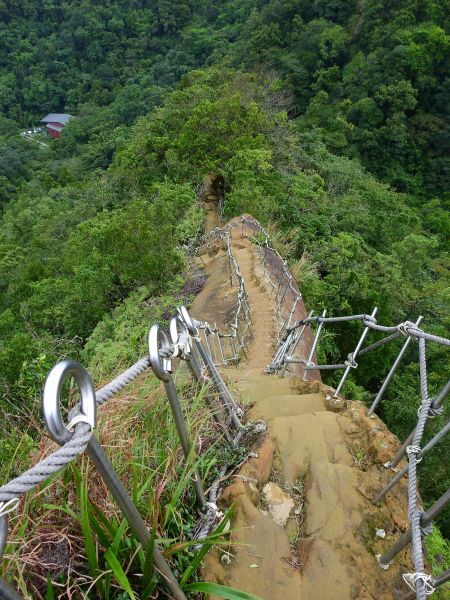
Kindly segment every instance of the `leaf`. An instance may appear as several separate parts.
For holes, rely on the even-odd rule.
[[[55,600],[55,593],[52,581],[51,575],[52,574],[48,573],[47,580],[46,596],[46,600]]]
[[[223,585],[205,582],[195,582],[188,585],[183,588],[187,591],[191,591],[209,594],[213,594],[227,600],[262,600],[260,597],[232,588]]]
[[[180,582],[181,586],[190,578],[191,574],[197,570],[203,560],[203,559],[213,544],[217,542],[217,537],[223,534],[226,526],[231,517],[232,511],[229,509],[213,533],[214,534],[209,536],[204,540],[202,540],[202,546],[188,566],[185,571]]]
[[[151,528],[149,541],[145,550],[145,563],[143,573],[142,590],[143,588],[142,600],[147,600],[150,596],[153,591],[155,584],[153,581],[154,567],[154,551],[156,530],[156,526],[154,523]]]
[[[81,525],[84,538],[86,555],[91,573],[94,578],[98,578],[100,571],[96,550],[90,524],[89,513],[90,508],[88,502],[88,496],[86,479],[81,479],[79,485],[80,507],[81,516],[80,517]],[[102,582],[97,579],[96,586],[101,596],[103,592]]]
[[[105,554],[105,558],[112,570],[115,577],[117,581],[124,591],[126,591],[132,600],[137,600],[132,590],[131,586],[127,577],[116,557],[111,548],[109,548]]]

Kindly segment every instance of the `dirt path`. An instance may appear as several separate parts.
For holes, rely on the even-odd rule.
[[[406,551],[388,572],[381,571],[373,555],[382,551],[407,525],[405,484],[400,485],[382,509],[375,508],[370,500],[389,475],[381,465],[394,451],[399,443],[378,418],[368,419],[360,403],[351,403],[344,412],[336,412],[326,399],[327,388],[317,380],[305,383],[298,379],[283,379],[265,374],[264,370],[272,355],[275,332],[274,302],[261,279],[255,276],[253,245],[234,231],[232,248],[245,280],[253,324],[253,340],[238,368],[227,368],[224,373],[248,409],[247,418],[264,419],[268,424],[268,435],[257,449],[258,456],[247,463],[222,495],[221,502],[224,506],[235,505],[230,548],[221,548],[207,557],[205,571],[207,579],[229,585],[256,595],[266,600],[302,599],[309,600],[393,600],[400,583],[400,570],[410,570]],[[210,275],[207,285],[194,303],[191,313],[198,318],[223,321],[223,315],[232,310],[233,299],[227,291],[228,279],[223,259],[212,258],[206,267]],[[385,529],[386,540],[376,536],[376,529]]]

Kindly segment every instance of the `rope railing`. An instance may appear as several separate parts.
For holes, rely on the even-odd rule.
[[[203,341],[210,352],[216,366],[225,366],[230,363],[235,363],[239,360],[241,352],[245,354],[248,345],[252,338],[250,309],[244,280],[238,264],[232,252],[230,227],[223,228],[217,227],[210,232],[201,237],[202,247],[210,248],[216,242],[222,245],[224,253],[222,257],[227,259],[229,267],[230,286],[236,288],[235,296],[236,300],[232,317],[224,329],[217,328],[217,324],[212,325],[204,322],[198,322],[198,328]]]
[[[439,499],[432,508],[425,512],[418,505],[419,487],[417,477],[417,466],[425,454],[440,442],[450,432],[450,423],[446,424],[422,449],[421,444],[427,419],[437,416],[442,413],[443,400],[448,393],[450,386],[449,381],[435,400],[428,395],[426,360],[426,344],[430,342],[445,346],[450,346],[450,340],[424,331],[419,327],[423,317],[418,318],[416,323],[407,322],[394,326],[379,325],[376,320],[377,307],[370,314],[335,317],[326,317],[326,310],[319,316],[314,316],[310,313],[309,317],[297,322],[287,330],[284,338],[279,344],[268,370],[273,373],[280,371],[283,375],[287,363],[300,363],[304,365],[304,381],[309,370],[336,370],[343,369],[344,373],[332,397],[336,402],[351,368],[358,368],[356,358],[360,357],[400,338],[407,337],[400,351],[367,414],[372,415],[412,339],[418,343],[419,377],[422,402],[418,415],[417,425],[403,447],[403,453],[394,459],[396,465],[406,452],[408,459],[408,465],[402,468],[380,494],[375,498],[374,503],[379,503],[390,490],[407,474],[408,478],[408,510],[410,529],[395,545],[382,556],[378,554],[377,559],[382,568],[387,568],[394,557],[410,542],[415,572],[404,574],[404,581],[414,592],[417,600],[423,600],[434,591],[437,586],[448,579],[433,578],[425,572],[422,537],[428,533],[432,522],[450,502],[450,489]],[[348,355],[346,360],[339,364],[316,364],[312,361],[324,324],[360,321],[364,327],[354,351]],[[299,338],[305,329],[313,323],[317,325],[315,336],[309,355],[304,358],[294,356]],[[365,340],[370,330],[388,333],[389,335],[364,347]],[[393,467],[391,463],[386,463],[385,467]]]
[[[408,465],[403,467],[373,502],[377,503],[408,473],[408,510],[410,529],[391,549],[377,559],[382,568],[386,568],[399,551],[411,542],[413,564],[416,571],[404,575],[404,581],[411,589],[412,595],[408,594],[405,598],[415,597],[419,600],[424,600],[439,585],[450,579],[448,571],[435,578],[425,573],[422,537],[430,531],[431,523],[450,502],[450,489],[429,509],[425,512],[418,506],[419,487],[417,479],[417,467],[426,453],[438,444],[450,431],[450,423],[445,424],[442,428],[422,449],[421,445],[427,420],[441,414],[443,402],[450,389],[450,380],[434,400],[428,393],[426,362],[426,343],[431,342],[450,347],[450,340],[427,332],[420,328],[423,317],[419,316],[415,323],[408,321],[392,326],[379,325],[376,319],[377,307],[369,314],[348,315],[328,317],[325,309],[320,316],[310,312],[307,318],[292,323],[293,315],[302,296],[295,289],[286,262],[277,251],[270,247],[269,234],[264,228],[251,222],[252,226],[257,228],[263,239],[262,244],[256,237],[251,239],[259,244],[264,274],[272,289],[276,300],[276,317],[279,318],[287,295],[292,294],[292,303],[283,316],[282,325],[277,334],[275,354],[266,371],[284,376],[290,364],[298,363],[303,365],[305,381],[310,370],[343,370],[344,372],[332,397],[336,401],[351,370],[359,367],[356,359],[400,339],[405,339],[402,347],[373,402],[367,414],[372,416],[412,340],[418,342],[419,358],[419,378],[422,402],[418,415],[418,423],[393,461],[396,465],[406,452]],[[323,328],[327,324],[353,322],[361,322],[363,329],[354,350],[339,364],[315,364],[313,360]],[[297,352],[306,330],[313,325],[317,326],[313,341],[307,357],[298,356]],[[270,270],[270,261],[274,256],[284,267],[282,275],[274,278]],[[365,341],[370,331],[386,333],[386,337],[364,346]],[[242,237],[244,234],[244,226],[249,220],[242,216]],[[394,467],[393,463],[386,463],[385,467]]]
[[[402,348],[378,393],[369,412],[374,411],[411,341],[417,341],[419,353],[419,377],[422,402],[416,426],[395,457],[384,466],[394,468],[406,453],[408,465],[402,468],[373,502],[378,503],[408,473],[408,498],[410,529],[383,555],[376,558],[384,569],[405,546],[411,542],[414,572],[405,574],[404,580],[418,600],[423,600],[449,578],[447,571],[435,578],[425,572],[422,538],[430,530],[430,525],[450,501],[450,489],[425,512],[418,504],[417,468],[422,458],[446,436],[450,429],[449,422],[421,449],[427,420],[442,413],[443,402],[450,390],[450,380],[435,399],[428,395],[426,349],[429,342],[450,346],[450,340],[425,332],[419,327],[422,316],[414,324],[408,321],[395,326],[381,326],[376,322],[377,307],[369,314],[329,317],[324,310],[319,317],[311,311],[307,318],[294,321],[295,312],[301,300],[301,296],[282,256],[270,246],[268,232],[255,220],[244,217],[223,229],[217,228],[202,238],[203,245],[209,246],[218,243],[229,266],[230,286],[236,288],[236,302],[230,322],[221,329],[205,321],[193,319],[184,307],[179,307],[170,322],[168,332],[156,324],[151,327],[148,338],[148,354],[96,392],[89,374],[81,364],[68,360],[58,363],[48,375],[43,392],[43,414],[47,431],[60,447],[24,473],[0,487],[0,562],[6,547],[9,517],[18,507],[20,499],[81,455],[86,452],[143,547],[147,547],[151,538],[149,529],[95,436],[97,408],[150,368],[163,383],[186,463],[191,464],[195,448],[189,434],[173,377],[174,371],[180,361],[184,361],[194,380],[205,390],[204,397],[212,416],[226,443],[233,449],[244,443],[247,437],[262,433],[266,427],[262,421],[242,423],[243,411],[229,390],[217,367],[237,362],[251,339],[251,315],[244,279],[232,251],[232,230],[241,227],[241,234],[259,246],[260,265],[275,297],[275,315],[281,326],[277,331],[276,351],[267,371],[284,375],[291,363],[303,364],[305,380],[310,370],[345,370],[333,397],[337,399],[350,370],[358,367],[356,359],[398,339],[405,338]],[[360,321],[363,328],[354,350],[340,364],[320,365],[313,362],[323,328],[327,324]],[[192,467],[191,476],[200,516],[195,535],[199,547],[222,517],[217,505],[217,499],[231,465],[223,465],[207,493],[197,468]],[[154,563],[171,595],[178,600],[187,598],[159,547],[155,543],[152,550]],[[81,401],[69,413],[67,426],[61,418],[61,389],[69,377],[74,379],[80,391]],[[313,324],[316,328],[312,345],[306,357],[297,356],[302,338]],[[11,586],[0,578],[0,595],[8,600],[21,598]],[[364,346],[369,331],[386,332],[386,337]]]
[[[88,454],[139,541],[145,549],[150,542],[150,531],[96,438],[94,434],[97,408],[151,367],[155,375],[163,382],[185,459],[192,460],[193,443],[190,439],[172,375],[172,366],[177,358],[185,361],[191,374],[197,383],[205,389],[204,397],[214,420],[222,432],[224,439],[233,449],[245,443],[245,438],[262,433],[266,427],[262,421],[250,422],[245,425],[241,422],[243,412],[226,385],[218,370],[218,366],[237,362],[251,339],[251,317],[244,279],[232,252],[230,231],[217,229],[201,239],[205,245],[215,240],[221,242],[229,265],[231,287],[236,287],[236,303],[228,329],[224,331],[206,322],[192,319],[185,307],[180,307],[170,323],[169,331],[165,332],[158,324],[151,327],[148,341],[149,355],[141,359],[96,392],[88,371],[80,364],[71,360],[62,361],[53,368],[47,378],[43,392],[43,412],[46,428],[60,448],[20,475],[0,487],[0,563],[7,544],[8,516],[19,507],[21,497],[30,492],[85,452]],[[192,470],[192,478],[200,513],[196,536],[199,546],[223,516],[216,504],[224,480],[231,465],[223,465],[207,496],[197,468]],[[154,563],[172,597],[185,600],[185,595],[158,545],[154,543],[153,556]],[[70,411],[67,427],[62,421],[60,405],[62,385],[69,378],[74,378],[80,392],[81,402]],[[10,585],[0,578],[0,591],[7,600],[21,598]]]
[[[401,480],[404,475],[408,473],[408,510],[410,529],[395,545],[382,556],[377,556],[380,566],[386,568],[399,551],[411,542],[413,564],[416,571],[404,575],[404,581],[415,592],[417,600],[423,600],[435,590],[438,580],[425,573],[422,538],[429,532],[431,523],[450,502],[450,490],[440,498],[430,510],[425,512],[418,506],[419,487],[417,477],[417,466],[425,454],[446,436],[450,429],[450,423],[446,424],[422,450],[421,445],[427,420],[442,413],[442,402],[448,392],[449,384],[446,385],[437,402],[428,393],[426,362],[426,343],[431,342],[450,347],[450,340],[431,334],[419,328],[422,317],[417,318],[416,323],[407,322],[394,326],[384,326],[377,323],[375,318],[377,311],[376,307],[370,315],[354,315],[338,317],[326,317],[326,310],[319,317],[310,314],[308,318],[299,321],[286,331],[285,338],[280,342],[269,369],[272,373],[280,371],[284,374],[285,365],[291,363],[300,363],[304,365],[304,381],[309,370],[345,370],[332,397],[337,402],[345,381],[351,369],[358,366],[356,359],[402,337],[407,337],[398,355],[367,414],[372,415],[411,341],[417,341],[419,353],[419,375],[422,403],[419,411],[417,424],[404,449],[408,458],[408,465],[403,468],[374,500],[377,504]],[[354,351],[348,355],[346,360],[339,364],[316,364],[312,361],[324,324],[360,321],[364,327]],[[294,356],[298,336],[314,322],[317,326],[313,344],[308,356],[304,358]],[[364,347],[364,342],[370,330],[388,333],[389,335]],[[400,458],[396,458],[396,464],[399,462]],[[386,467],[392,466],[387,462]]]
[[[147,547],[150,539],[149,530],[94,434],[97,408],[151,367],[155,375],[163,382],[180,442],[186,461],[191,460],[192,445],[172,375],[174,360],[178,358],[185,361],[196,382],[206,389],[206,400],[213,413],[214,420],[220,425],[226,441],[234,448],[243,443],[243,438],[249,434],[255,435],[265,431],[265,424],[260,421],[242,424],[241,419],[243,412],[229,390],[217,369],[210,349],[206,348],[200,336],[199,326],[206,325],[191,318],[185,307],[180,307],[170,323],[169,332],[165,332],[159,325],[153,325],[148,337],[149,356],[140,360],[105,386],[96,392],[89,374],[81,364],[71,360],[60,361],[51,371],[45,383],[43,393],[43,414],[46,427],[51,437],[59,444],[60,448],[11,481],[0,487],[0,561],[6,546],[8,515],[16,510],[23,495],[30,492],[86,451],[143,547]],[[198,471],[194,468],[192,472],[192,478],[201,515],[196,538],[200,545],[222,516],[216,505],[221,485],[230,465],[226,465],[221,468],[218,478],[212,484],[207,497]],[[69,377],[74,379],[80,391],[81,402],[70,411],[68,426],[62,422],[60,403],[63,384]],[[181,599],[185,596],[159,547],[155,545],[153,552],[155,565],[174,598]],[[4,582],[4,590],[9,590],[10,585]]]

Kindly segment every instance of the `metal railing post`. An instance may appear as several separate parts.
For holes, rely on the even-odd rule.
[[[380,389],[375,397],[371,406],[367,413],[368,416],[371,416],[374,412],[392,378],[398,367],[412,339],[409,335],[405,341],[405,342],[393,364]],[[415,326],[418,327],[424,318],[420,315],[416,321]]]
[[[236,403],[215,366],[210,359],[200,341],[198,338],[194,338],[194,341],[200,354],[206,365],[224,403],[228,408],[230,416],[235,426],[239,429],[244,429],[244,427],[240,421],[236,413],[241,411]]]
[[[1,564],[3,557],[4,552],[6,548],[7,543],[8,525],[8,514],[5,514],[0,517],[0,564]]]
[[[417,462],[441,440],[450,430],[450,420],[425,446],[417,455]],[[374,504],[378,504],[383,498],[402,478],[408,471],[408,465],[405,465],[393,478],[389,483],[378,495],[374,500]]]
[[[346,380],[351,369],[354,368],[352,365],[348,364],[341,379],[337,388],[334,394],[333,393],[333,398],[338,398],[340,392]],[[357,356],[368,333],[370,327],[365,327],[362,333],[358,343],[353,353],[353,360],[356,360]],[[375,317],[378,309],[379,308],[375,307],[372,312],[371,317]]]
[[[144,549],[148,546],[150,539],[149,531],[139,512],[121,482],[95,436],[92,436],[87,448],[87,452],[117,503]],[[177,600],[186,600],[185,594],[183,593],[159,547],[155,544],[153,552],[156,567],[161,574],[172,593]]]
[[[186,461],[189,461],[191,456],[192,444],[188,436],[187,429],[184,417],[179,401],[175,385],[171,375],[171,356],[169,356],[170,346],[170,340],[166,333],[161,329],[159,325],[155,324],[150,329],[148,339],[148,344],[150,361],[152,369],[156,376],[163,382],[170,406],[172,414]],[[202,507],[206,505],[206,498],[198,471],[195,467],[192,474],[198,502]],[[162,357],[160,353],[167,354],[167,357]]]
[[[210,381],[207,377],[203,375],[199,366],[194,356],[193,351],[192,341],[186,327],[179,316],[172,318],[170,322],[170,335],[172,343],[178,346],[182,353],[181,357],[186,361],[189,370],[192,376],[197,383],[202,386],[206,386]],[[220,410],[218,410],[215,401],[207,391],[205,397],[207,403],[212,413],[214,419],[222,431],[227,442],[232,445],[232,439],[227,425],[223,419]]]
[[[323,326],[323,322],[320,322],[316,331],[316,333],[313,342],[307,361],[307,363],[311,363],[314,355],[319,339]],[[307,381],[307,370],[304,369],[303,380],[303,381]],[[323,318],[325,318],[327,311],[328,310],[324,309],[321,316]]]
[[[75,378],[80,389],[82,413],[72,419],[72,423],[84,421],[94,428],[96,420],[96,401],[95,390],[89,374],[84,367],[78,363],[69,360],[61,362],[49,373],[43,395],[43,413],[46,426],[52,438],[61,446],[71,439],[73,433],[65,427],[62,421],[60,406],[60,395],[63,382],[71,375]],[[150,539],[149,531],[145,523],[96,438],[92,435],[87,446],[87,452],[134,532],[144,549],[148,546]],[[187,600],[158,546],[155,544],[153,549],[154,563],[164,579],[168,587],[176,600]]]
[[[303,324],[302,327],[296,337],[294,341],[294,345],[293,346],[289,351],[289,356],[293,356],[301,340],[306,329],[309,325],[309,323],[307,324]],[[280,374],[282,378],[283,376],[284,378],[288,363],[285,361],[284,360],[283,367]],[[312,318],[314,314],[314,310],[311,310],[307,318],[310,319]]]
[[[23,600],[22,596],[20,596],[16,590],[6,581],[0,577],[0,600]]]
[[[406,448],[410,445],[413,439],[415,434],[416,429],[415,427],[403,443],[401,447],[398,451],[393,460],[386,465],[391,468],[395,468],[398,464],[406,452]],[[442,406],[443,402],[450,391],[450,378],[434,400],[431,405],[431,409],[435,410],[439,410]]]
[[[422,513],[420,523],[422,528],[423,528],[430,524],[450,502],[450,488],[426,511]],[[410,529],[402,535],[379,559],[379,563],[384,566],[388,565],[399,552],[408,545],[412,538],[412,531]]]

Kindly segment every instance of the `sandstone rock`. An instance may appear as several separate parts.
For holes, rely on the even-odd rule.
[[[291,511],[294,507],[294,502],[291,497],[287,494],[275,483],[269,482],[264,487],[262,492],[268,506],[268,510],[274,521],[279,525],[283,527],[285,526]]]

